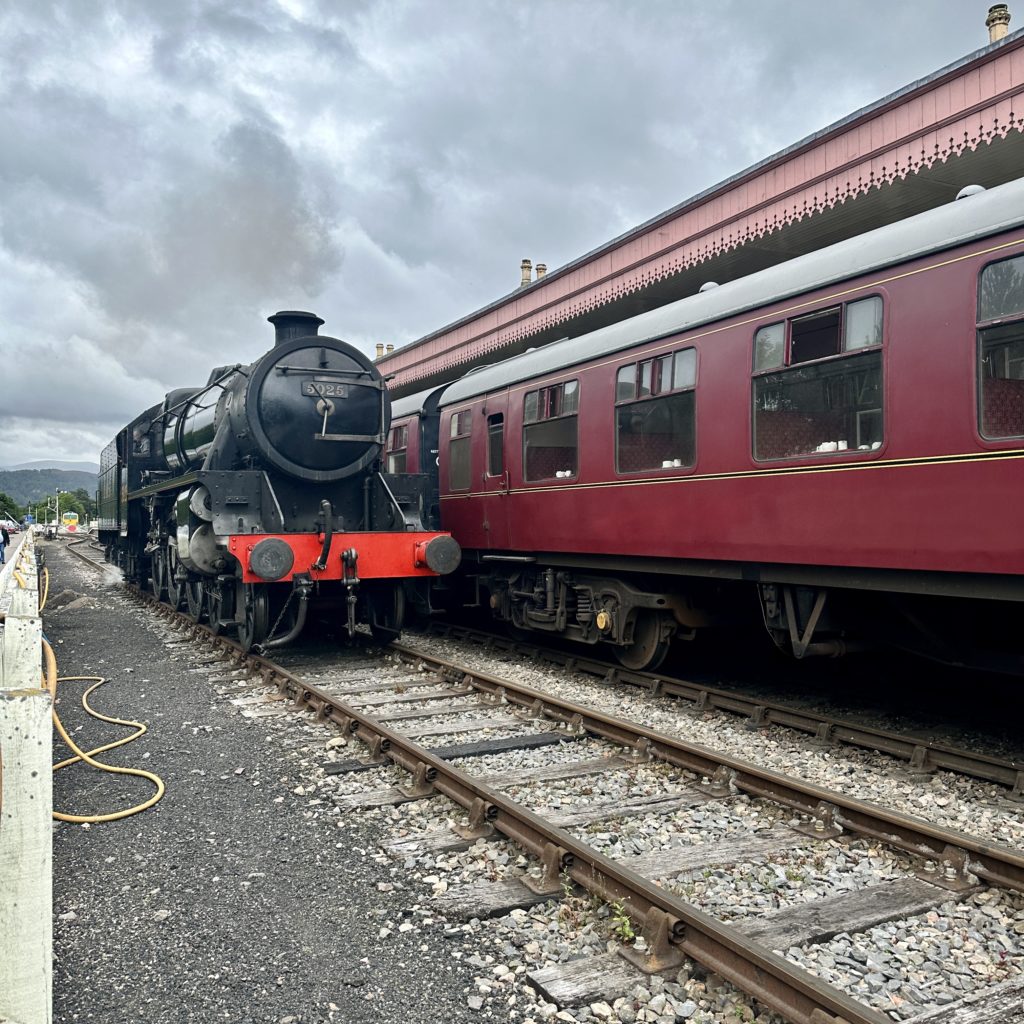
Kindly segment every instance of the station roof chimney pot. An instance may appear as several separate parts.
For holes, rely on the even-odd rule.
[[[523,259],[521,262],[521,280],[520,287],[525,287],[531,283],[531,277],[532,263],[530,259]]]
[[[546,264],[542,263],[538,263],[536,266],[536,279],[538,280],[542,279],[545,275],[547,270]]]
[[[992,5],[989,9],[985,24],[989,31],[989,42],[994,43],[1008,35],[1011,16],[1008,5],[1004,3]]]
[[[379,360],[383,357],[384,353],[384,344],[377,342],[376,345],[376,354],[375,359]]]
[[[390,343],[386,345],[386,354],[390,354],[394,351],[395,345]]]

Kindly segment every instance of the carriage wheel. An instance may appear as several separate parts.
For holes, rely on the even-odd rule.
[[[204,592],[204,582],[201,578],[190,573],[188,578],[184,585],[185,599],[188,615],[197,623],[201,621],[205,609]]]
[[[636,671],[652,671],[657,669],[665,659],[670,646],[670,639],[662,639],[661,616],[656,612],[648,610],[638,610],[636,616],[633,631],[633,643],[627,646],[616,646],[614,649],[617,660],[626,668]]]
[[[165,555],[167,600],[173,610],[178,610],[182,607],[185,597],[185,582],[177,580],[177,571],[180,565],[176,545],[168,544]]]
[[[238,627],[238,639],[243,651],[248,652],[255,645],[266,639],[269,627],[269,599],[266,584],[243,584],[240,598],[242,606]]]

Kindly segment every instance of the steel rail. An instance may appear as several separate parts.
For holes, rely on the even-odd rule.
[[[83,552],[76,549],[87,544],[92,538],[82,537],[68,542],[66,546],[67,550],[96,571],[105,572],[107,563],[101,563],[91,558]]]
[[[1024,797],[1024,763],[999,758],[859,724],[851,721],[665,675],[628,669],[594,658],[500,637],[470,627],[445,625],[437,628],[440,635],[471,639],[484,638],[493,646],[514,652],[532,654],[556,665],[602,678],[609,683],[620,682],[645,688],[653,694],[676,696],[694,703],[698,709],[716,709],[746,717],[753,727],[777,725],[814,735],[823,742],[836,742],[882,753],[907,761],[913,770],[925,773],[935,769],[943,769],[1010,787],[1013,796]]]
[[[921,819],[849,797],[844,794],[774,772],[698,744],[688,743],[638,724],[622,720],[526,686],[450,663],[399,642],[391,647],[406,660],[431,664],[459,681],[561,723],[569,724],[692,772],[716,780],[723,789],[738,790],[777,802],[828,826],[834,825],[881,841],[915,855],[951,866],[966,866],[971,873],[998,886],[1024,892],[1024,854],[1009,847],[987,843],[965,833],[939,827]]]
[[[621,901],[631,916],[643,922],[645,937],[655,957],[688,956],[737,985],[741,989],[796,1024],[881,1024],[886,1018],[738,932],[611,859],[507,797],[426,750],[416,742],[265,659],[254,658],[263,675],[298,706],[309,706],[321,720],[333,721],[365,743],[377,758],[398,764],[416,779],[415,791],[427,796],[436,790],[468,810],[472,819],[491,826],[543,861],[553,896],[561,892],[557,879],[564,872],[584,888],[608,901]]]

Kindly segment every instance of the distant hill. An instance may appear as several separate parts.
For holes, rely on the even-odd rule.
[[[48,468],[46,469],[30,469],[0,470],[0,491],[8,495],[13,501],[22,506],[53,497],[56,489],[72,492],[82,487],[90,495],[94,495],[97,487],[97,472],[85,472],[70,470]]]
[[[35,470],[54,469],[98,474],[100,469],[99,464],[87,462],[52,460],[42,460],[13,465],[4,467],[0,467],[0,471],[5,470]]]

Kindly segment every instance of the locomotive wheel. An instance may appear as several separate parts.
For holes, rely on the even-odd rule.
[[[201,621],[205,610],[204,592],[205,586],[203,579],[190,574],[184,585],[185,598],[188,615],[197,623]]]
[[[218,582],[204,581],[202,586],[204,603],[210,630],[215,635],[219,634],[225,629],[222,619],[224,603],[222,589]]]
[[[177,610],[181,608],[185,599],[185,582],[177,580],[177,572],[180,565],[177,554],[177,549],[175,545],[168,545],[164,559],[164,564],[166,568],[166,585],[168,602],[172,609]]]
[[[670,639],[661,639],[661,623],[659,614],[646,610],[637,611],[633,632],[633,643],[628,646],[616,646],[614,649],[617,660],[626,668],[636,671],[652,671],[658,668],[664,660],[670,647]]]
[[[398,638],[402,628],[405,610],[405,596],[400,584],[375,588],[369,596],[368,606],[371,634],[376,642],[383,645],[389,644]]]
[[[150,589],[155,598],[159,601],[164,599],[166,587],[166,563],[164,555],[160,549],[152,553],[150,561]]]
[[[241,597],[242,611],[238,626],[238,639],[243,651],[248,652],[255,645],[266,639],[269,628],[269,599],[266,584],[243,584]]]

